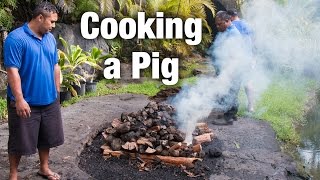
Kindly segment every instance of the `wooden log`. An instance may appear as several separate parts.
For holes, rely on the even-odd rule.
[[[115,128],[119,126],[122,122],[117,118],[115,118],[112,122],[111,124],[113,128]]]
[[[201,134],[210,133],[213,131],[209,128],[207,123],[198,123],[197,122],[196,127],[199,131],[200,136]]]
[[[131,150],[129,151],[134,150],[138,151],[138,147],[136,142],[126,142],[125,144],[121,146],[122,148],[126,150]]]
[[[201,144],[197,144],[192,147],[193,152],[201,153],[200,152],[202,151],[202,147]]]
[[[200,136],[195,136],[193,140],[193,144],[200,144],[206,142],[211,142],[213,138],[213,133],[205,133],[207,134],[198,135]]]
[[[106,132],[102,132],[102,136],[103,136],[105,140],[106,138],[107,140],[108,136]]]
[[[198,160],[202,160],[200,158],[196,158],[180,157],[165,156],[157,155],[148,155],[140,154],[139,157],[144,160],[146,159],[147,160],[162,161],[164,163],[173,165],[178,166],[182,165],[185,166],[190,167],[194,167],[194,166],[193,162]]]
[[[100,147],[100,148],[104,150],[112,150],[111,147],[106,144],[105,144]]]
[[[153,147],[153,145],[148,139],[144,137],[140,137],[137,141],[137,144],[140,145],[148,145],[149,147]]]
[[[175,144],[169,148],[169,152],[170,151],[176,150],[181,148],[180,147],[182,146],[182,143],[180,142],[176,144]]]
[[[124,155],[125,154],[121,151],[112,151],[111,149],[109,150],[110,149],[105,149],[103,152],[103,156],[111,157],[110,156],[116,157],[120,158],[119,157]]]
[[[145,151],[146,153],[151,154],[155,153],[157,151],[155,149],[148,147]]]

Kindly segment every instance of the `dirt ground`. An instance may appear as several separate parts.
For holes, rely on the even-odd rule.
[[[179,168],[171,167],[158,164],[149,172],[144,171],[140,172],[136,167],[135,162],[124,159],[112,159],[104,160],[100,148],[103,143],[100,133],[115,118],[120,116],[122,112],[135,112],[144,107],[149,101],[146,96],[127,94],[89,98],[66,108],[62,108],[62,114],[64,121],[65,143],[61,146],[51,150],[50,165],[52,169],[62,175],[62,179],[176,179],[189,179],[183,171]],[[232,125],[225,126],[219,125],[214,125],[210,122],[217,118],[214,114],[206,118],[210,128],[214,130],[215,138],[212,142],[207,144],[204,149],[206,154],[202,162],[198,162],[196,166],[205,175],[194,179],[286,179],[300,179],[296,174],[296,169],[295,164],[291,158],[281,152],[273,130],[268,123],[248,118],[241,118]],[[0,129],[0,179],[7,179],[9,170],[6,149],[6,145],[8,137],[8,129],[7,124],[1,124]],[[43,178],[36,175],[39,167],[39,163],[37,155],[28,157],[24,157],[19,167],[20,177],[23,179],[33,179],[38,180]],[[211,152],[222,152],[221,156],[214,158],[209,157]]]

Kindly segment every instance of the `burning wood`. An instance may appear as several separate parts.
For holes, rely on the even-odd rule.
[[[202,147],[201,144],[197,144],[192,147],[192,148],[194,152],[200,153],[202,151]]]
[[[172,116],[175,112],[175,110],[172,106],[164,104],[159,104],[151,101],[145,108],[135,113],[123,113],[119,119],[114,119],[111,124],[112,125],[103,131],[103,136],[107,144],[102,146],[104,157],[127,155],[133,159],[137,158],[137,153],[141,153],[139,155],[140,160],[144,163],[151,161],[160,161],[171,164],[192,167],[193,162],[200,159],[202,153],[204,153],[202,149],[201,143],[213,141],[213,133],[206,123],[198,123],[194,132],[194,144],[188,145],[183,142],[185,139],[185,134],[178,129],[177,130],[176,124]]]
[[[201,159],[200,158],[176,157],[168,156],[154,155],[138,154],[120,151],[112,151],[109,146],[104,145],[100,148],[105,148],[103,152],[103,155],[108,158],[110,155],[113,156],[119,157],[122,156],[128,156],[132,159],[137,159],[142,162],[151,162],[160,161],[167,164],[178,166],[182,165],[190,168],[194,166],[193,162],[198,160],[201,161]]]
[[[197,136],[194,137],[193,144],[201,144],[205,142],[211,142],[213,138],[213,133],[207,133]]]
[[[126,150],[138,150],[138,147],[136,142],[126,142],[123,146],[122,144],[122,148]]]

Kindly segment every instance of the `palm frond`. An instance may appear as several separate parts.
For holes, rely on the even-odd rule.
[[[100,14],[103,16],[107,16],[109,12],[111,15],[111,13],[114,14],[114,10],[113,5],[114,7],[113,2],[113,0],[97,0],[98,4],[100,1]]]

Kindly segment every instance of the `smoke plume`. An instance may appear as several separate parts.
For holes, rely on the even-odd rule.
[[[243,86],[250,81],[252,82],[256,101],[268,86],[275,74],[280,73],[288,72],[297,76],[307,75],[316,77],[320,68],[320,14],[319,12],[320,0],[291,0],[284,4],[280,4],[271,0],[257,0],[253,1],[249,1],[242,6],[242,12],[243,18],[251,27],[254,33],[253,44],[254,45],[253,56],[247,49],[245,44],[236,38],[229,39],[224,41],[217,46],[211,46],[208,51],[210,57],[214,56],[221,68],[221,74],[215,78],[213,74],[208,76],[201,77],[195,85],[183,87],[181,92],[173,99],[173,103],[177,110],[177,119],[181,125],[181,130],[184,130],[187,135],[186,141],[190,143],[192,138],[192,132],[194,129],[197,121],[208,117],[212,109],[217,109],[226,110],[231,105],[218,103],[221,97],[227,96],[230,90],[235,84],[241,82]]]

